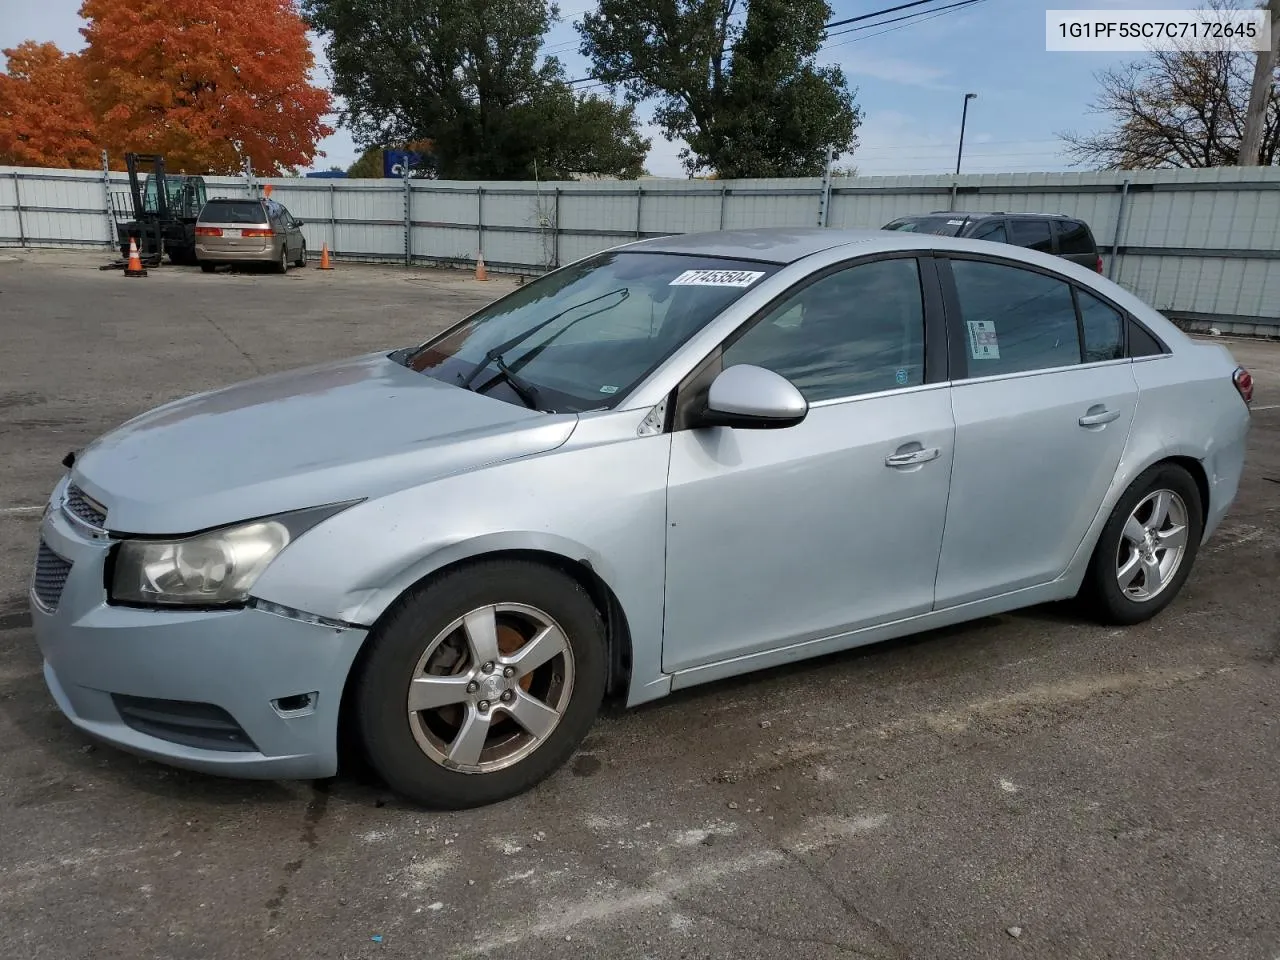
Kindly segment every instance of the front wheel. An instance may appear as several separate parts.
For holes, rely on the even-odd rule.
[[[1178,593],[1190,573],[1203,533],[1203,510],[1200,490],[1192,476],[1183,467],[1170,463],[1154,465],[1137,478],[1116,505],[1098,540],[1086,579],[1086,586],[1100,619],[1110,624],[1129,625],[1149,619],[1165,608]]]
[[[216,264],[207,262],[203,262],[200,264],[202,272],[207,273],[214,273],[216,269]]]
[[[605,630],[597,608],[581,585],[561,572],[533,562],[489,561],[450,573],[404,596],[369,641],[371,648],[357,680],[355,703],[361,739],[372,766],[395,791],[426,807],[458,809],[493,803],[528,790],[560,767],[584,738],[598,712],[606,686]]]

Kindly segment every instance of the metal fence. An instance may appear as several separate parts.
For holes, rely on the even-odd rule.
[[[301,221],[313,257],[326,243],[334,258],[442,265],[472,265],[481,254],[490,270],[535,274],[631,239],[707,230],[776,226],[878,227],[897,216],[938,210],[1062,212],[1088,221],[1103,251],[1106,274],[1185,325],[1280,336],[1280,167],[1201,170],[884,177],[721,181],[659,180],[538,183],[396,180],[207,178],[209,196],[252,196],[269,182],[273,193]],[[114,241],[110,195],[128,187],[123,173],[0,167],[0,245],[51,246],[108,246]]]

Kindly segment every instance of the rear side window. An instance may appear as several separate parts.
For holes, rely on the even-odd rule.
[[[232,223],[257,224],[267,222],[267,217],[262,204],[256,201],[220,200],[215,199],[207,202],[201,212],[199,220],[206,223]]]
[[[1081,354],[1075,308],[1069,284],[1032,271],[1006,265],[957,259],[950,261],[959,302],[969,377],[979,377],[1080,364]]]
[[[1096,253],[1096,247],[1090,230],[1084,222],[1068,220],[1059,222],[1059,253],[1063,255]]]
[[[1124,358],[1124,319],[1121,314],[1100,300],[1081,289],[1077,288],[1077,294],[1084,340],[1084,361],[1092,362]]]
[[[1128,324],[1129,357],[1155,356],[1164,353],[1162,346],[1149,331],[1135,321],[1130,320]]]
[[[1012,219],[1010,224],[1012,243],[1016,245],[1047,253],[1052,253],[1051,229],[1049,220]]]

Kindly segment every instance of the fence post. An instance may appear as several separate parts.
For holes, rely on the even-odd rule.
[[[956,207],[958,185],[958,181],[954,180],[951,187],[949,211],[954,211]]]
[[[477,186],[477,251],[479,259],[483,259],[483,186]]]
[[[552,263],[554,268],[560,267],[560,227],[559,229],[561,189],[558,185],[554,191],[553,221],[552,225],[553,231],[553,254]]]
[[[1111,256],[1107,271],[1107,278],[1113,280],[1118,256],[1118,251],[1125,225],[1125,218],[1127,210],[1127,196],[1131,179],[1127,178],[1122,182],[1121,195],[1113,241]]]
[[[11,175],[13,180],[15,204],[17,218],[19,245],[25,248],[26,242],[22,211],[22,204],[19,185],[20,180],[18,172],[14,171]]]
[[[411,265],[412,255],[411,232],[411,213],[412,193],[411,180],[407,174],[404,178],[404,260],[406,268]]]
[[[332,182],[329,183],[329,195],[330,199],[329,208],[329,229],[331,253],[336,253],[336,185]]]
[[[635,227],[635,235],[636,239],[642,238],[642,208],[643,188],[638,185],[637,190],[636,216]]]
[[[102,176],[105,204],[105,213],[108,231],[107,241],[109,246],[115,246],[117,239],[110,191],[109,164],[108,152],[104,149],[101,153],[102,169]]]
[[[826,162],[820,184],[819,195],[818,226],[824,228],[828,226],[831,189],[832,166],[834,159],[834,148],[828,146]]]

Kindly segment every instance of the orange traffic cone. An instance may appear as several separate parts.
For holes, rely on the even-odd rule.
[[[131,277],[145,277],[147,273],[146,269],[143,267],[135,240],[132,236],[130,239],[130,250],[125,275]]]
[[[475,271],[475,279],[479,281],[487,281],[487,272],[482,253],[478,253]]]
[[[319,267],[320,270],[332,270],[333,268],[330,263],[329,253],[326,241],[322,246],[322,254]]]

